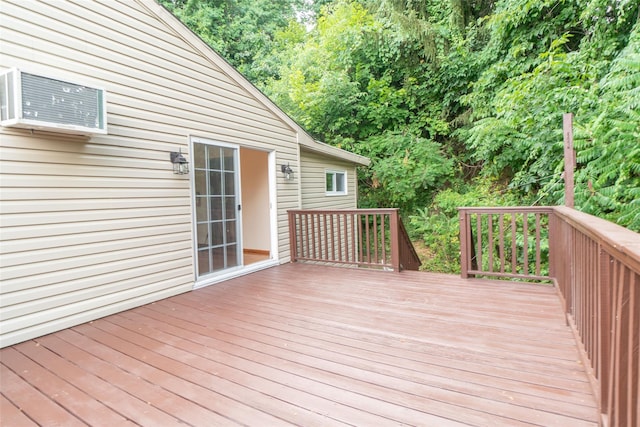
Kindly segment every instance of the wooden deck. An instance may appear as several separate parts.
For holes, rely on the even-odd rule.
[[[272,268],[95,321],[0,350],[0,413],[3,426],[41,425],[164,426],[183,424],[198,426],[248,425],[355,426],[417,425],[428,426],[595,426],[598,418],[595,400],[555,290],[546,286],[474,280],[409,271],[399,273],[291,264]]]

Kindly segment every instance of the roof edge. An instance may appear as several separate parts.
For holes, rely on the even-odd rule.
[[[299,143],[302,149],[329,156],[352,162],[358,165],[365,166],[369,166],[371,162],[369,158],[341,149],[319,141],[313,140],[309,142],[305,141],[300,141]]]
[[[188,44],[203,55],[205,58],[218,67],[235,82],[250,93],[270,111],[279,117],[295,131],[304,131],[300,126],[261,91],[224,58],[161,4],[155,0],[136,0],[139,4],[158,17],[164,23],[177,33]]]

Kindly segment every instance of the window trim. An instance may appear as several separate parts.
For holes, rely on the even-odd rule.
[[[348,190],[347,171],[345,170],[341,170],[325,169],[325,191],[326,196],[343,196],[348,194]],[[344,191],[340,191],[336,190],[337,184],[337,176],[342,174],[343,178]],[[327,190],[327,180],[328,176],[332,176],[332,190]]]

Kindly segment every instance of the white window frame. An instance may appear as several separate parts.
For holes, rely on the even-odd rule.
[[[347,171],[345,170],[330,170],[326,169],[325,172],[325,188],[327,196],[342,196],[348,194],[347,189],[348,188]],[[344,191],[337,191],[337,176],[343,175],[343,183]],[[327,189],[327,177],[330,175],[332,178],[332,189],[330,190]]]

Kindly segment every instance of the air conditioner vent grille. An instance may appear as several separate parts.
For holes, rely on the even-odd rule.
[[[16,68],[12,68],[0,73],[0,126],[24,128],[33,130],[57,132],[86,135],[95,134],[107,134],[106,99],[105,89],[87,86],[76,82],[70,82],[35,74],[27,73]]]
[[[22,73],[22,113],[24,119],[79,126],[100,129],[103,125],[100,121],[102,115],[100,110],[102,106],[101,91],[97,89],[26,73]]]

